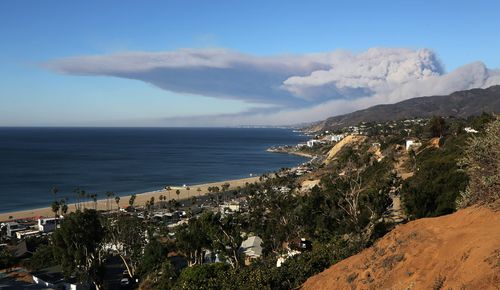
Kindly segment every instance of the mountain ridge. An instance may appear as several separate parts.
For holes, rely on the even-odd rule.
[[[483,89],[479,88],[462,91],[457,91],[447,95],[426,96],[413,98],[392,104],[380,104],[365,109],[342,115],[330,117],[323,121],[311,124],[308,128],[310,131],[331,130],[339,129],[343,127],[356,125],[362,122],[383,122],[393,120],[398,120],[412,118],[421,118],[430,117],[434,115],[444,116],[467,117],[475,115],[479,115],[484,112],[492,113],[496,113],[500,112],[500,84]]]

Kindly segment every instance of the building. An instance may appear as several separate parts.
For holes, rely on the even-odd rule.
[[[56,228],[58,218],[39,218],[38,221],[38,230],[41,232],[46,233],[53,232]]]
[[[239,250],[245,255],[245,264],[250,264],[253,259],[261,258],[262,254],[262,244],[263,242],[261,238],[257,236],[250,236],[244,241],[242,243]]]
[[[19,231],[18,230],[15,234],[16,238],[20,240],[23,239],[30,237],[37,236],[40,234],[40,231],[30,228],[32,229],[27,229]]]
[[[81,284],[77,282],[75,278],[71,278],[67,280],[65,279],[63,274],[59,266],[55,266],[53,267],[49,267],[33,273],[31,273],[34,284],[40,285],[47,288],[57,289],[72,290],[87,289],[90,287],[85,287]]]
[[[9,222],[5,223],[7,237],[14,237],[16,236],[16,232],[25,230],[25,226],[20,224],[16,222]]]
[[[312,139],[308,141],[307,140],[306,145],[309,147],[313,147],[318,144],[319,144],[323,143],[319,140]]]
[[[479,133],[479,132],[471,127],[465,127],[464,130],[465,132],[470,133]]]
[[[406,139],[406,149],[407,151],[411,149],[412,148],[417,148],[421,146],[422,145],[421,143],[417,141],[412,139],[408,139],[407,141]]]
[[[335,134],[337,135],[333,135],[329,136],[330,141],[337,142],[341,141],[345,136],[344,134]]]

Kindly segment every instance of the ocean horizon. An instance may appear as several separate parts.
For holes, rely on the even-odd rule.
[[[44,207],[48,207],[54,198],[50,190],[55,186],[59,189],[58,198],[68,198],[68,202],[75,201],[74,188],[79,187],[89,193],[97,193],[99,199],[105,198],[105,192],[111,191],[120,196],[162,189],[165,185],[174,186],[189,185],[243,178],[274,171],[284,167],[296,166],[308,159],[298,156],[266,152],[266,148],[277,145],[291,145],[305,141],[308,137],[289,129],[271,128],[167,128],[81,127],[0,127],[0,213]]]

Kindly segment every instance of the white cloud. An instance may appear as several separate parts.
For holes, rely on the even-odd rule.
[[[253,103],[272,105],[272,108],[257,108],[247,112],[214,116],[197,116],[153,121],[173,125],[283,124],[313,121],[382,103],[391,103],[418,96],[448,94],[454,91],[500,84],[500,71],[487,69],[481,62],[466,65],[447,74],[434,53],[427,49],[415,50],[395,48],[373,48],[358,54],[342,51],[322,53],[263,57],[240,53],[224,49],[188,49],[166,52],[133,52],[108,55],[74,57],[50,61],[44,66],[63,74],[112,76],[140,80],[169,91],[227,99],[235,99]]]

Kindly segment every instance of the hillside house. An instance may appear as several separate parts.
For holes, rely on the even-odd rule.
[[[58,218],[39,218],[37,222],[38,230],[41,232],[46,233],[53,232],[56,228]]]
[[[411,149],[420,147],[422,144],[416,140],[412,139],[407,139],[406,141],[406,145],[405,147],[408,152]]]
[[[245,256],[245,263],[246,265],[250,264],[252,260],[260,258],[262,255],[262,249],[263,251],[262,244],[263,242],[261,238],[257,236],[250,236],[244,241],[242,243],[240,247],[240,252],[244,254]]]
[[[464,130],[466,133],[478,133],[480,132],[476,130],[471,127],[465,127]]]

